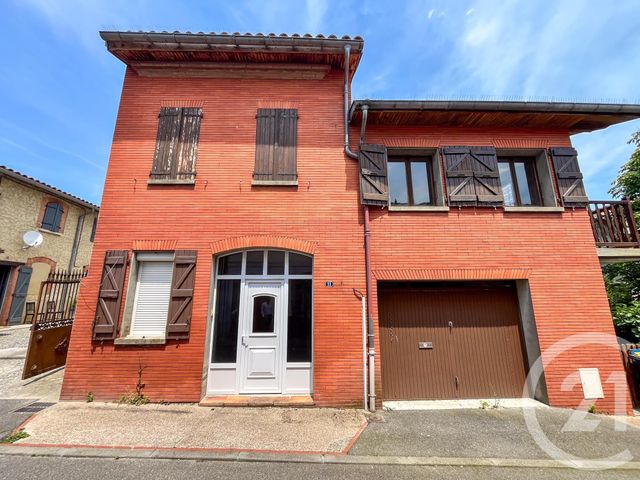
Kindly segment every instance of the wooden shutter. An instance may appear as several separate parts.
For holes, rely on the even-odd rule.
[[[182,108],[165,107],[160,110],[159,117],[156,146],[153,164],[150,176],[153,179],[166,180],[171,178],[171,174],[172,168],[175,168],[175,160],[177,153],[179,135],[182,112]]]
[[[578,162],[576,149],[563,147],[550,148],[559,191],[563,204],[580,206],[588,204],[588,199],[582,178],[583,178]]]
[[[179,250],[175,252],[173,274],[167,324],[167,338],[172,339],[184,339],[189,337],[189,333],[192,314],[192,308],[195,278],[195,272],[197,252],[189,250]]]
[[[186,108],[164,107],[160,111],[154,160],[150,177],[157,180],[189,180],[195,177],[195,166],[202,114],[202,108]]]
[[[123,294],[125,272],[128,256],[128,251],[124,250],[106,251],[101,281],[98,295],[98,299],[93,326],[93,340],[112,340],[116,338],[121,302]]]
[[[179,179],[193,179],[195,176],[195,169],[197,152],[202,114],[202,108],[183,108],[182,110],[178,149],[175,162],[174,163],[176,172],[172,171],[172,178]]]
[[[270,182],[292,182],[297,180],[297,125],[298,113],[296,109],[258,109],[256,117],[256,154],[254,174],[254,180]]]
[[[387,150],[384,145],[372,144],[361,144],[358,154],[360,167],[360,180],[361,204],[384,206],[388,204],[387,154]]]
[[[442,151],[444,159],[445,168],[450,205],[461,206],[493,206],[502,205],[503,199],[495,147],[444,147]]]

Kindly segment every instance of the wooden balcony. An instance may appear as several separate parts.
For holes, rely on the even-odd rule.
[[[640,261],[640,237],[633,214],[631,201],[627,199],[619,201],[590,201],[587,207],[590,213],[590,219],[601,264],[614,263],[629,261]]]

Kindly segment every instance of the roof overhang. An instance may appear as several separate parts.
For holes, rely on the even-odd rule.
[[[350,72],[355,72],[362,54],[364,42],[360,37],[349,37],[298,35],[282,35],[207,33],[131,32],[103,31],[99,34],[110,52],[124,63],[143,75],[156,75],[163,69],[173,70],[174,77],[180,71],[186,76],[207,76],[224,77],[266,75],[279,69],[290,75],[294,65],[304,71],[311,78],[321,70],[344,69],[344,46],[351,45]]]
[[[357,100],[352,103],[350,111],[350,122],[360,123],[362,115],[362,107],[366,105],[368,112],[367,124],[400,125],[415,125],[441,127],[487,127],[551,129],[566,130],[572,134],[597,130],[616,124],[640,118],[640,105],[626,104],[573,103],[557,102],[446,101],[379,100]]]

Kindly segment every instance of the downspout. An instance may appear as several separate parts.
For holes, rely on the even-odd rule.
[[[375,411],[376,407],[375,382],[375,356],[374,329],[372,313],[372,292],[371,294],[372,277],[370,255],[370,236],[369,213],[368,205],[363,204],[364,228],[364,239],[366,282],[366,302],[368,331],[367,338],[368,347],[369,393],[369,411]],[[347,156],[354,159],[358,159],[358,155],[350,149],[348,117],[350,96],[349,89],[350,53],[350,45],[345,45],[344,88],[344,151]],[[365,105],[363,109],[363,115],[361,127],[360,145],[364,144],[366,123],[367,117],[367,109]],[[363,365],[363,377],[366,378],[366,374],[367,364]]]
[[[75,234],[71,252],[69,261],[68,270],[70,274],[75,267],[75,265],[83,228],[84,224],[84,220],[87,214],[86,210],[85,212],[78,216]]]
[[[349,138],[348,116],[350,96],[349,91],[349,82],[350,60],[350,51],[351,47],[348,43],[344,48],[345,55],[344,78],[344,110],[343,114],[344,128],[344,151],[347,156],[353,159],[358,159],[358,155],[350,149]]]

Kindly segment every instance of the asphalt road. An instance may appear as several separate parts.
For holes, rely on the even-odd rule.
[[[0,455],[0,478],[16,480],[25,479],[54,480],[129,479],[138,480],[148,478],[156,480],[186,478],[191,480],[276,479],[365,479],[370,480],[391,478],[395,480],[410,479],[458,479],[462,480],[503,479],[533,479],[537,480],[566,479],[638,479],[638,471],[587,472],[568,469],[555,469],[467,467],[426,467],[335,465],[247,462],[192,461],[178,460],[127,459],[69,458],[5,456]]]

